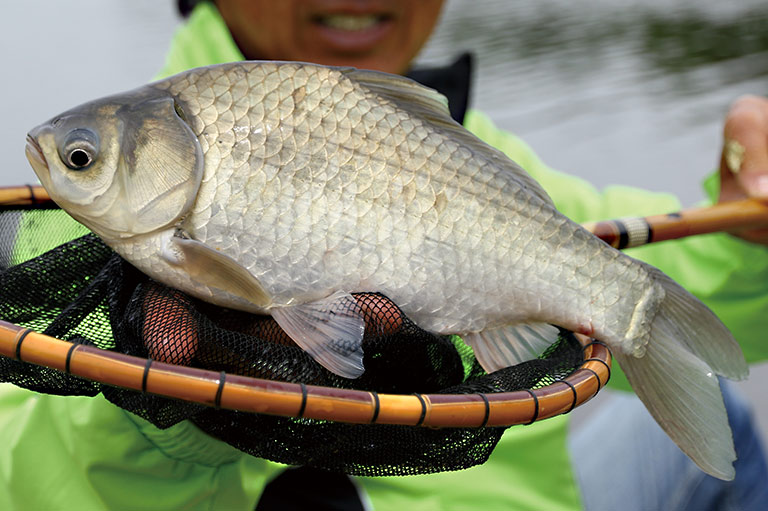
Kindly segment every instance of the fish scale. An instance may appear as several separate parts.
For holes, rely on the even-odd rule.
[[[728,330],[709,309],[658,270],[614,250],[557,212],[545,192],[520,167],[452,122],[444,97],[407,79],[377,72],[293,63],[253,62],[225,64],[192,70],[147,86],[79,106],[29,132],[27,156],[51,197],[131,263],[156,280],[222,306],[271,315],[289,336],[326,368],[350,379],[362,374],[364,320],[351,292],[381,292],[419,326],[434,333],[462,335],[486,370],[493,371],[539,355],[559,334],[550,324],[591,335],[609,344],[636,392],[662,427],[702,469],[718,477],[732,479],[735,453],[715,373],[739,379],[748,373],[743,356]],[[83,168],[72,168],[61,157],[73,150],[85,151],[93,160]]]

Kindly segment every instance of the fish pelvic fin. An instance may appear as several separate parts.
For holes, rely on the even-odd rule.
[[[325,368],[340,376],[352,379],[357,378],[364,373],[362,341],[365,327],[363,311],[354,297],[350,293],[338,292],[324,299],[299,305],[271,308],[270,313],[277,323],[289,336],[295,342]]]
[[[665,293],[650,329],[650,337],[643,356],[636,356],[614,349],[614,355],[624,371],[631,385],[650,413],[669,436],[704,472],[724,480],[732,480],[735,474],[732,463],[736,458],[732,436],[717,375],[741,380],[747,376],[748,368],[738,344],[726,327],[709,308],[657,269],[648,266],[649,273],[662,287]]]
[[[558,339],[559,331],[557,327],[544,323],[526,323],[485,330],[461,335],[465,342],[472,347],[475,356],[485,371],[489,373],[536,358]]]

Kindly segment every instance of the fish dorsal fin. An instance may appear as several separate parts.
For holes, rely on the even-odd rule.
[[[299,305],[274,308],[270,310],[271,315],[283,330],[303,349],[327,369],[340,376],[351,379],[359,377],[364,371],[362,341],[365,327],[363,311],[353,296],[348,293],[338,292],[324,299]]]
[[[463,127],[451,117],[447,98],[435,90],[424,86],[415,81],[405,77],[377,71],[348,68],[340,69],[349,78],[378,96],[387,100],[411,114],[421,118],[443,133],[482,157],[492,161],[501,168],[506,169],[510,177],[527,190],[548,204],[552,204],[552,200],[544,190],[526,171],[500,151],[490,146]]]
[[[413,113],[419,113],[423,115],[431,115],[437,118],[450,120],[454,124],[456,124],[450,116],[447,98],[436,90],[426,87],[411,79],[401,76],[377,71],[351,68],[347,68],[343,70],[349,78],[360,84],[377,95],[385,98]]]
[[[545,323],[531,323],[529,324],[519,324],[462,335],[466,343],[471,346],[478,361],[485,370],[489,373],[536,358],[559,338],[559,328]]]

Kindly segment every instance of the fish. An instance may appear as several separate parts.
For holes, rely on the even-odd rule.
[[[521,167],[452,120],[444,96],[404,77],[374,71],[291,62],[249,61],[202,67],[72,108],[28,132],[26,157],[53,200],[130,263],[155,280],[222,307],[270,315],[296,343],[330,371],[350,379],[362,375],[364,320],[352,292],[377,292],[389,297],[417,326],[436,334],[460,334],[488,373],[535,357],[555,341],[559,327],[600,339],[610,347],[634,389],[661,427],[702,470],[721,479],[733,479],[735,452],[717,375],[740,380],[749,373],[743,354],[727,327],[700,301],[659,270],[610,247],[559,212],[546,192]]]

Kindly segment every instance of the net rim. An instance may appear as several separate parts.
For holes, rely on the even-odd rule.
[[[583,362],[564,379],[539,388],[507,392],[475,394],[391,394],[275,381],[165,363],[57,339],[14,324],[0,320],[0,355],[49,368],[103,384],[224,409],[281,416],[361,424],[384,424],[431,427],[503,427],[534,422],[569,412],[595,396],[609,381],[612,361],[610,350],[602,342],[574,333],[583,348]]]

